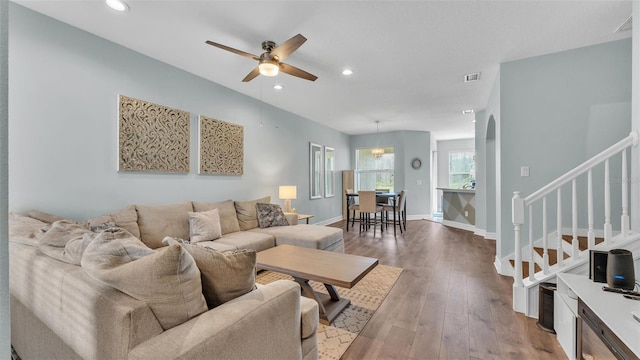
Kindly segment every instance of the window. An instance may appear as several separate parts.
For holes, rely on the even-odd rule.
[[[475,179],[475,157],[474,152],[466,151],[454,151],[449,153],[449,188],[456,189],[467,188],[471,187],[471,181]]]
[[[356,160],[355,183],[356,190],[364,190],[387,189],[394,191],[394,147],[384,147],[384,154],[377,160],[371,153],[371,148],[356,149]]]

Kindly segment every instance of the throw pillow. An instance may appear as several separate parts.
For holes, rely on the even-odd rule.
[[[258,221],[260,228],[266,228],[274,226],[288,226],[289,224],[284,213],[279,205],[273,204],[257,203],[256,208],[258,219]]]
[[[177,326],[206,311],[207,307],[202,291],[200,273],[192,256],[178,243],[155,251],[149,248],[127,231],[115,228],[103,231],[89,245],[82,258],[82,267],[91,277],[146,303],[155,315],[164,330]]]
[[[8,219],[8,233],[9,241],[34,246],[38,246],[39,240],[50,226],[50,225],[40,220],[27,216],[14,213],[10,213]]]
[[[217,239],[222,236],[221,227],[218,208],[204,212],[189,212],[190,238],[190,242],[194,243],[202,241],[209,241]]]
[[[201,272],[202,288],[209,309],[213,308],[233,299],[245,294],[255,289],[255,280],[256,252],[253,250],[241,250],[221,252],[202,246],[191,244],[182,243],[181,245],[191,254]],[[170,244],[180,243],[174,239],[166,237],[164,241]]]
[[[189,212],[193,212],[193,207],[190,201],[172,204],[149,206],[136,205],[135,207],[137,214],[138,223],[140,232],[140,239],[148,246],[153,249],[164,246],[162,241],[165,236],[169,236],[183,238],[189,238]]]
[[[249,201],[236,201],[235,204],[238,219],[239,223],[240,229],[244,231],[253,229],[258,227],[258,222],[256,208],[256,203],[270,203],[270,196],[268,196],[263,198],[255,200]]]
[[[208,211],[214,209],[218,209],[219,213],[222,235],[240,231],[240,228],[233,199],[220,202],[193,202],[193,211],[198,212]]]

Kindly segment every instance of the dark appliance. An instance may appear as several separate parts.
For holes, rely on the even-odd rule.
[[[635,279],[633,257],[631,251],[623,249],[611,249],[608,254],[606,275],[607,279],[607,284],[609,287],[633,290],[635,286]]]
[[[589,279],[592,279],[594,282],[605,283],[607,282],[606,273],[607,267],[608,251],[590,250]]]

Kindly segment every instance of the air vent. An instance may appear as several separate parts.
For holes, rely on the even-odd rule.
[[[464,81],[467,82],[471,82],[479,80],[480,76],[480,73],[472,73],[470,74],[466,74],[464,78]]]
[[[631,15],[613,32],[615,33],[619,33],[625,31],[631,30],[632,28],[632,15]]]

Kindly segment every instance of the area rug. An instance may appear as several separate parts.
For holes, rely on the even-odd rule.
[[[351,289],[336,287],[340,296],[351,300],[350,304],[334,321],[330,326],[320,324],[317,332],[319,356],[320,360],[339,359],[364,327],[390,291],[402,272],[402,268],[382,265],[378,265],[355,286]],[[270,271],[262,271],[257,276],[256,281],[261,284],[267,284],[274,281],[283,279],[294,280],[290,276]],[[311,285],[316,291],[327,293],[325,288],[321,283],[310,281]]]

